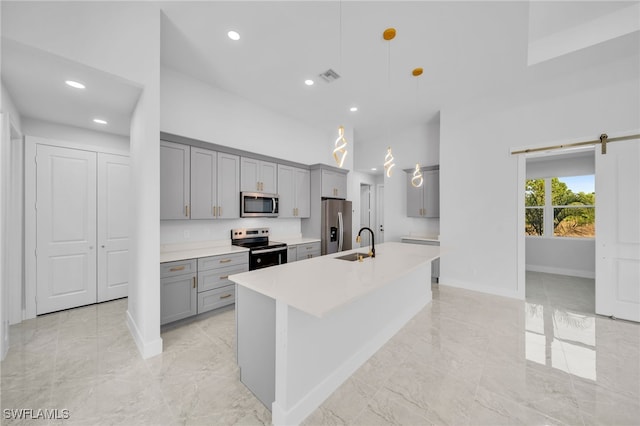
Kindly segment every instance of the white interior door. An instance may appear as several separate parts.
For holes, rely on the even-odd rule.
[[[129,191],[130,185],[129,158],[125,156],[99,153],[98,158],[97,193],[98,213],[97,217],[98,247],[97,259],[98,265],[97,289],[98,303],[128,296],[129,260]]]
[[[384,185],[378,183],[377,187],[376,202],[376,216],[377,220],[376,239],[380,243],[384,243]]]
[[[37,246],[36,259],[37,289],[37,314],[41,314],[96,302],[96,154],[92,152],[42,145],[38,145],[36,151],[36,230]]]
[[[596,313],[634,321],[640,321],[640,167],[640,142],[636,140],[617,142],[607,145],[608,153],[604,155],[597,153],[596,158]]]

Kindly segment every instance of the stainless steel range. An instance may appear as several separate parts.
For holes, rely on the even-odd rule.
[[[249,270],[254,270],[271,266],[287,263],[287,246],[285,243],[269,241],[269,228],[244,228],[240,229],[231,229],[231,235],[232,245],[250,248],[249,259]]]

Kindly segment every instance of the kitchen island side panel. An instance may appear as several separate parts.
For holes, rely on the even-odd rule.
[[[276,338],[275,334],[276,322],[275,316],[276,310],[276,304],[275,300],[245,287],[236,284],[236,340],[237,360],[240,371],[240,379],[267,408],[271,409],[271,405],[275,398],[275,374]]]
[[[322,318],[315,317],[278,301],[276,305],[276,397],[272,407],[273,424],[298,424],[314,411],[330,395],[425,306],[431,301],[430,264],[426,262],[388,285],[375,291],[360,299],[336,309]]]

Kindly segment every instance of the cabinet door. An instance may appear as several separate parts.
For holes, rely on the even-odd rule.
[[[217,191],[218,201],[218,207],[217,212],[218,218],[227,219],[239,218],[240,214],[240,158],[235,155],[223,153],[217,153],[218,185]]]
[[[279,217],[284,218],[290,218],[296,216],[295,189],[295,180],[294,168],[292,167],[282,165],[278,165],[278,181],[279,207]]]
[[[407,176],[407,192],[406,196],[407,200],[407,217],[423,217],[423,208],[424,192],[423,187],[414,187],[411,183],[412,174],[408,173]]]
[[[245,192],[260,192],[259,175],[260,161],[258,160],[246,157],[241,157],[241,174],[240,185],[241,191]]]
[[[188,274],[167,278],[161,279],[161,324],[165,324],[170,322],[189,317],[197,313],[197,301],[196,274]]]
[[[260,173],[259,177],[261,192],[274,194],[278,194],[277,179],[277,164],[275,163],[261,161],[260,164]]]
[[[289,247],[288,245],[287,258],[287,263],[289,263],[297,261],[297,246],[295,245],[290,245]]]
[[[328,170],[321,170],[321,196],[323,197],[336,198],[337,195],[336,190],[336,173]]]
[[[191,219],[213,219],[217,215],[215,210],[217,195],[217,176],[216,167],[217,161],[216,152],[191,146],[191,162],[190,166],[191,170]]]
[[[189,211],[190,187],[190,146],[161,141],[160,152],[160,219],[186,219],[190,218]]]
[[[338,173],[336,173],[335,180],[335,184],[337,196],[339,198],[346,199],[347,195],[347,178],[346,174]]]
[[[306,218],[310,218],[310,206],[311,202],[310,197],[310,170],[294,169],[295,195],[296,209],[297,217]]]
[[[424,190],[424,205],[423,216],[429,218],[435,218],[439,217],[439,171],[436,170],[423,172],[424,182],[423,186]]]

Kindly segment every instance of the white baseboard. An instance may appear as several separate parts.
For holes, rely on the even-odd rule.
[[[143,359],[147,359],[162,353],[162,346],[163,342],[161,337],[153,341],[149,342],[145,342],[135,322],[131,316],[129,310],[127,310],[127,325],[132,336],[141,355]]]
[[[338,388],[350,377],[421,310],[432,300],[422,300],[408,308],[402,315],[391,322],[355,354],[347,360],[292,407],[288,410],[284,410],[279,404],[277,400],[272,404],[272,417],[274,425],[298,425],[315,410]]]
[[[439,279],[439,285],[465,289],[478,292],[520,300],[523,300],[523,296],[518,294],[518,291],[514,289],[505,289],[481,285],[477,283],[463,282],[449,279],[441,276]]]
[[[579,277],[586,278],[595,279],[595,271],[580,270],[561,268],[550,267],[546,266],[534,265],[526,264],[526,270],[528,271],[548,273],[560,275]]]

